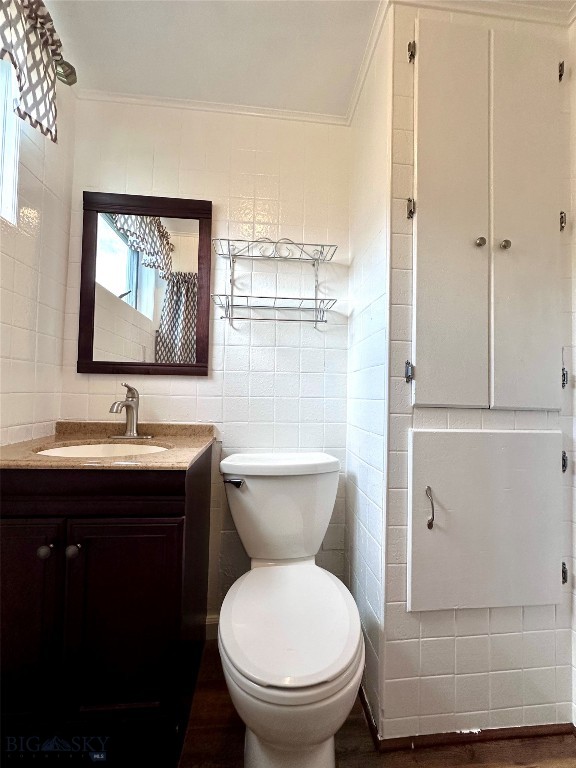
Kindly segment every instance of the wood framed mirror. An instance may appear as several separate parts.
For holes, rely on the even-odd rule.
[[[83,227],[77,371],[81,373],[140,374],[205,376],[208,372],[210,297],[212,201],[90,192],[83,194]]]

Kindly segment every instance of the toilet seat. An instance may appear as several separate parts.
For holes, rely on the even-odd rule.
[[[358,610],[350,593],[336,577],[311,562],[258,568],[249,572],[236,581],[225,598],[220,615],[219,644],[239,680],[257,688],[276,689],[280,697],[292,692],[325,698],[320,690],[334,680],[337,691],[348,673],[353,677],[363,645]]]
[[[328,682],[308,687],[294,688],[281,688],[270,686],[260,686],[244,677],[234,665],[224,649],[219,635],[218,642],[221,659],[225,672],[237,686],[246,693],[260,701],[283,706],[294,706],[312,704],[326,700],[337,694],[352,681],[359,669],[364,667],[364,644],[361,636],[357,650],[352,663],[344,670],[340,676]]]

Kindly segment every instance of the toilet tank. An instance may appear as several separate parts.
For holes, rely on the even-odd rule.
[[[252,559],[287,560],[314,556],[319,550],[330,520],[336,498],[340,465],[339,460],[325,453],[298,453],[252,454],[232,454],[221,462],[220,469],[224,477],[226,492],[233,519],[247,553]]]

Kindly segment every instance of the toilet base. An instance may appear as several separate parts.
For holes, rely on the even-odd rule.
[[[334,738],[332,737],[326,741],[316,745],[308,745],[305,749],[289,750],[281,749],[259,739],[248,727],[246,730],[244,756],[244,768],[335,768],[335,755]]]

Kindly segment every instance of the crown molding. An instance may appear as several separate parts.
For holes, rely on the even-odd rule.
[[[576,1],[566,12],[550,6],[543,2],[537,5],[519,0],[389,0],[394,4],[430,8],[445,11],[463,12],[476,15],[489,16],[525,21],[536,22],[558,26],[568,26],[576,14]]]
[[[84,89],[75,89],[76,95],[79,100],[127,104],[146,107],[158,107],[249,116],[293,121],[317,123],[344,126],[348,125],[347,116],[302,112],[288,110],[219,103],[152,97],[145,97],[126,94]]]
[[[365,80],[373,58],[388,11],[392,3],[392,0],[380,0],[379,6],[372,26],[362,62],[356,81],[350,101],[346,119],[346,125],[351,125],[358,104]]]

